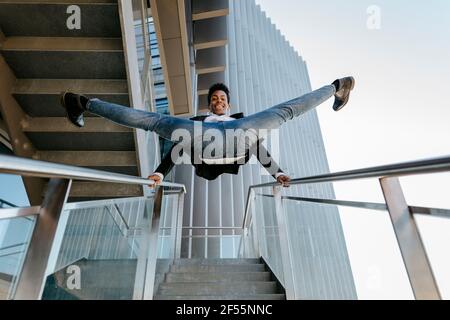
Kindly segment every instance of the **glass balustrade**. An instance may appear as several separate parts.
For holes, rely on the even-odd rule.
[[[17,281],[20,274],[23,263],[32,234],[35,222],[35,216],[30,216],[28,217],[22,217],[0,220],[0,300],[12,299]]]

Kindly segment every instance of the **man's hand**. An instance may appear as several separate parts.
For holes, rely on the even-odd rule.
[[[277,182],[282,184],[283,187],[288,187],[290,186],[289,182],[291,181],[290,177],[286,175],[281,175],[277,178]]]
[[[155,184],[151,185],[149,185],[150,188],[154,188],[162,182],[160,176],[155,174],[153,174],[149,176],[148,179],[155,181]]]

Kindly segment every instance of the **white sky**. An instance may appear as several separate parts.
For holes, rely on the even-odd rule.
[[[450,104],[448,96],[450,81],[450,0],[436,0],[415,2],[403,0],[357,1],[311,0],[256,0],[282,33],[307,63],[313,90],[331,82],[335,79],[349,75],[354,76],[357,82],[348,105],[339,114],[331,111],[332,99],[320,107],[318,111],[330,168],[334,172],[446,155],[450,155]],[[404,299],[412,298],[397,247],[393,249],[395,240],[387,215],[380,214],[378,218],[368,212],[352,209],[340,209],[359,297],[363,299],[393,298]],[[417,220],[442,291],[450,299],[450,278],[444,270],[450,270],[450,258],[442,243],[450,243],[450,224],[440,220],[423,218]],[[405,178],[400,179],[409,205],[450,208],[450,174]],[[377,181],[363,181],[356,183],[340,183],[335,186],[337,197],[343,199],[384,202]],[[367,23],[371,16],[366,10],[374,4],[380,9],[380,29],[369,29]]]

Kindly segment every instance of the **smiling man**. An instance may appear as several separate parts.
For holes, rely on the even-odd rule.
[[[192,156],[194,152],[191,153],[191,163],[195,167],[197,175],[209,180],[214,180],[220,175],[225,173],[232,174],[238,174],[240,166],[246,164],[254,154],[258,160],[276,180],[284,186],[288,188],[290,179],[279,167],[261,143],[263,141],[259,141],[253,147],[248,149],[244,156],[240,157],[231,158],[210,159],[204,158],[199,161],[195,161]],[[228,87],[221,82],[210,87],[208,94],[208,103],[210,111],[208,115],[191,118],[191,120],[206,123],[216,123],[233,121],[244,118],[243,113],[228,115],[231,108],[229,104],[230,95]],[[174,166],[180,154],[176,151],[176,145],[174,145],[153,174],[149,178],[159,184]]]
[[[294,119],[315,108],[330,98],[334,96],[333,110],[339,111],[348,103],[350,94],[355,85],[354,77],[345,77],[334,81],[333,83],[299,97],[272,107],[260,112],[244,117],[243,113],[228,115],[230,108],[230,91],[223,83],[215,84],[209,88],[208,101],[210,111],[208,115],[185,119],[130,108],[69,92],[64,92],[61,96],[61,104],[66,110],[69,120],[78,127],[84,126],[83,113],[88,111],[125,126],[154,132],[165,139],[177,142],[153,174],[149,178],[159,184],[173,167],[180,156],[185,152],[190,153],[191,163],[195,168],[197,175],[212,181],[222,174],[238,174],[240,166],[248,162],[253,154],[276,180],[285,187],[289,186],[290,179],[273,160],[262,144],[267,130],[278,129],[286,122]],[[188,134],[188,140],[181,142],[174,138],[180,131]],[[213,136],[218,133],[210,143],[205,143],[205,134]],[[221,150],[213,154],[205,156],[205,149]],[[234,137],[230,144],[227,138],[229,132],[234,132]],[[198,134],[198,124],[206,129],[205,133]],[[182,145],[181,153],[178,148],[178,144]],[[227,142],[223,149],[223,141]]]

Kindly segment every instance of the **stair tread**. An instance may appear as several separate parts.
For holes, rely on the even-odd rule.
[[[235,265],[171,265],[170,270],[172,272],[209,272],[212,270],[222,271],[229,270],[229,272],[244,272],[244,270],[261,271],[265,271],[265,264],[243,264]]]
[[[168,283],[161,283],[156,294],[177,295],[189,295],[194,293],[196,295],[218,295],[237,294],[241,295],[264,294],[272,294],[279,293],[276,282],[249,282],[241,283],[227,283],[218,285],[218,283],[193,283],[188,285],[185,283],[172,284]]]
[[[121,80],[126,79],[126,71],[123,51],[25,51],[21,50],[13,51],[4,51],[3,49],[2,54],[5,60],[15,74],[17,78],[38,79],[115,79]]]
[[[50,3],[44,0],[39,3],[16,3],[0,3],[0,21],[2,21],[2,29],[6,36],[71,36],[108,37],[114,37],[121,36],[120,19],[118,10],[117,1],[107,1],[103,0],[95,1],[77,0],[72,1],[64,0],[56,1],[59,3]],[[75,4],[80,8],[81,20],[81,29],[71,29],[67,28],[67,20],[72,14],[67,13],[68,6]]]
[[[257,264],[261,264],[261,263],[260,259],[177,259],[179,260],[175,260],[175,265],[242,265]]]
[[[168,283],[184,282],[184,283],[207,282],[217,283],[220,282],[247,281],[271,281],[271,273],[266,271],[257,271],[255,272],[202,272],[198,273],[192,272],[171,272],[166,274],[165,282]]]
[[[53,150],[68,151],[135,151],[135,142],[133,132],[95,132],[87,133],[65,132],[54,133],[50,132],[28,132],[26,135],[37,149],[47,151]]]
[[[133,132],[132,128],[122,126],[107,119],[98,117],[94,118],[86,118],[84,127],[82,128],[77,127],[70,122],[66,117],[40,117],[36,118],[32,118],[22,123],[22,128],[24,132],[50,132],[54,133],[65,132],[81,133],[110,132],[116,133],[119,132]]]
[[[123,45],[121,37],[115,38],[103,38],[81,37],[38,37],[34,36],[32,37],[7,37],[5,41],[2,44],[2,51],[43,51],[41,52],[60,51],[69,52],[76,51],[115,52],[123,52]]]

